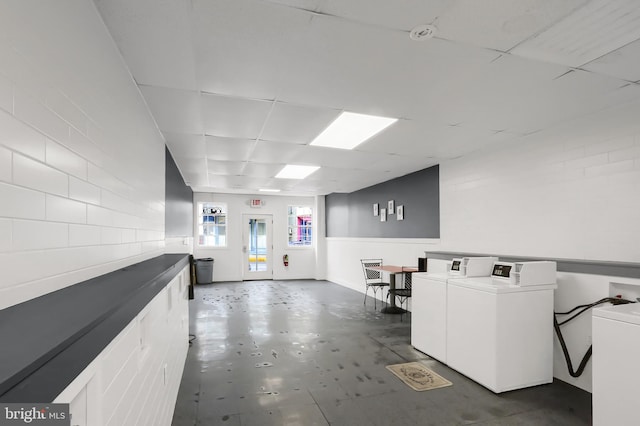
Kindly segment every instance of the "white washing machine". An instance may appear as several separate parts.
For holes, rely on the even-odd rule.
[[[515,263],[495,262],[491,277],[451,279],[448,284],[447,311],[447,364],[458,371],[496,393],[553,382],[553,299],[556,282],[556,262],[533,262]]]
[[[606,425],[635,426],[640,423],[640,415],[638,411],[640,404],[640,393],[638,386],[640,375],[637,370],[640,357],[640,302],[626,305],[611,306],[594,309],[592,313],[593,364],[592,373],[593,422],[595,426]]]
[[[446,364],[447,360],[446,352],[447,292],[447,281],[453,278],[459,278],[481,276],[488,276],[491,272],[493,263],[497,261],[498,257],[467,257],[469,258],[454,259],[449,268],[448,272],[438,273],[414,273],[412,279],[412,310],[411,343],[414,348]]]

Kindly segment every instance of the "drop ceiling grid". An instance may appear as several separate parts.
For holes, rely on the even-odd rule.
[[[259,180],[293,191],[319,191],[363,187],[481,149],[490,150],[531,139],[522,136],[543,129],[546,136],[563,123],[579,123],[582,116],[596,118],[611,108],[639,99],[638,85],[621,88],[625,79],[640,80],[639,42],[633,42],[584,66],[589,72],[575,70],[557,79],[568,70],[564,60],[555,65],[525,51],[555,31],[553,22],[561,29],[566,15],[576,9],[577,24],[588,9],[586,0],[547,1],[543,0],[488,0],[482,3],[466,0],[389,3],[383,0],[317,1],[269,0],[197,0],[154,6],[150,0],[133,3],[118,0],[101,4],[101,12],[131,70],[150,109],[180,169],[194,188],[210,180],[217,190],[252,191]],[[350,152],[306,145],[343,110],[398,117],[402,120]],[[286,163],[315,164],[325,167],[307,182],[272,180],[267,175]],[[435,22],[440,32],[429,42],[411,42],[406,34],[415,24]],[[621,7],[633,6],[633,14],[639,11],[630,1],[606,4],[593,0],[617,14]],[[508,49],[526,39],[507,55],[491,49]],[[196,171],[198,155],[206,166]],[[198,90],[175,90],[192,88],[194,74]]]

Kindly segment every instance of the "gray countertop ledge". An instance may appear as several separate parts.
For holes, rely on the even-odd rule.
[[[165,254],[36,298],[0,311],[0,398],[0,402],[52,402],[89,364],[138,314],[189,262],[189,254]]]

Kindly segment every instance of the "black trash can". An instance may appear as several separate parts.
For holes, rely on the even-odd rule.
[[[196,259],[196,280],[197,284],[207,284],[213,282],[213,270],[214,258],[202,258],[200,259]]]

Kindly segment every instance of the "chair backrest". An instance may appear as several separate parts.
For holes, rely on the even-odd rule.
[[[373,283],[378,283],[382,282],[382,274],[381,270],[373,269],[369,268],[376,267],[382,267],[382,259],[361,259],[361,263],[362,265],[365,278],[365,282],[368,284]]]
[[[414,267],[410,267],[402,266],[403,276],[403,280],[404,288],[407,289],[411,289],[412,287],[412,273],[413,273],[415,269]],[[408,271],[405,270],[410,270]]]

